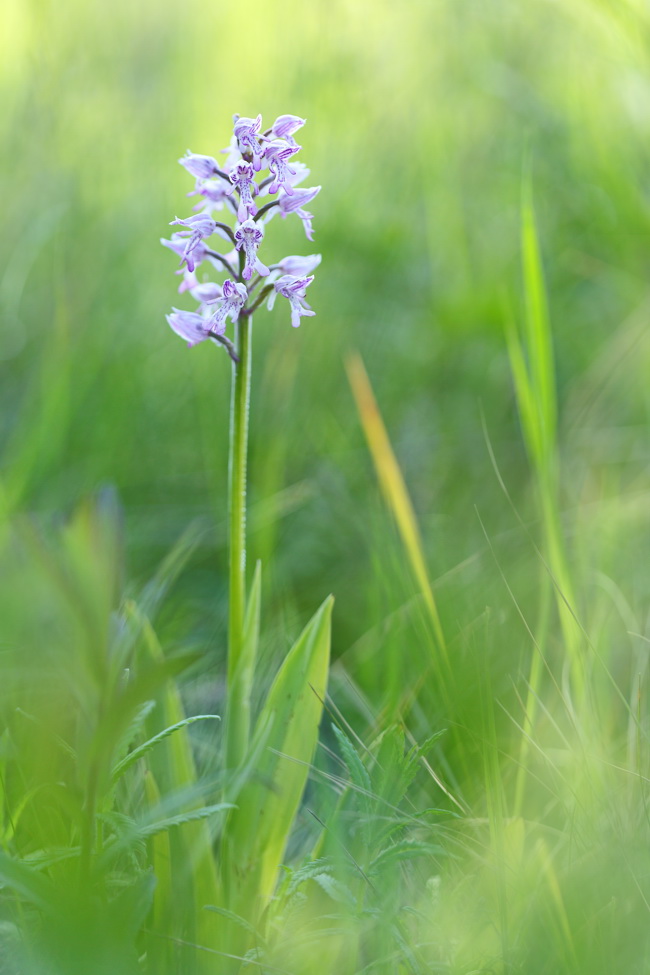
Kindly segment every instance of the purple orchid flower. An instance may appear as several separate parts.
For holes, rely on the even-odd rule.
[[[264,223],[268,224],[278,210],[284,218],[290,213],[295,213],[303,222],[303,227],[308,240],[313,241],[313,231],[312,226],[313,214],[303,209],[302,204],[307,203],[317,195],[321,188],[320,187],[294,189],[290,196],[281,190],[278,196],[278,207],[272,207],[264,217]]]
[[[253,158],[253,168],[258,172],[261,168],[261,163],[262,151],[258,137],[262,121],[262,116],[258,115],[256,119],[246,117],[234,116],[234,135],[237,141],[238,147],[242,154],[250,152]]]
[[[268,164],[269,171],[273,174],[274,178],[268,190],[271,194],[276,193],[282,185],[287,193],[292,195],[293,189],[290,183],[290,177],[297,175],[296,170],[288,165],[288,161],[301,147],[297,145],[287,145],[284,141],[275,140],[267,144],[265,151],[265,158]]]
[[[297,144],[293,137],[293,133],[303,126],[307,120],[294,115],[281,115],[275,121],[269,133],[272,139],[283,139],[291,146],[296,146]]]
[[[310,317],[316,314],[305,300],[305,289],[314,281],[314,276],[298,277],[289,274],[285,274],[275,282],[267,306],[272,309],[277,293],[289,299],[291,307],[291,323],[294,328],[299,326],[301,317],[306,316]]]
[[[297,212],[298,217],[302,220],[306,238],[311,242],[313,242],[313,229],[312,222],[314,215],[300,208]]]
[[[230,187],[222,180],[218,178],[207,180],[197,179],[194,190],[190,191],[187,196],[198,196],[202,197],[202,201],[197,204],[193,209],[197,211],[201,210],[207,212],[214,210],[221,210],[228,197]]]
[[[196,285],[189,289],[192,297],[203,305],[215,304],[223,296],[223,289],[218,283],[209,281],[202,283],[197,282]]]
[[[307,188],[298,188],[292,189],[290,194],[286,191],[281,189],[278,196],[278,201],[280,212],[284,218],[292,212],[297,212],[316,197],[321,190],[321,186]]]
[[[209,329],[219,335],[224,334],[226,327],[226,319],[230,318],[235,323],[248,296],[247,288],[242,284],[226,278],[222,288],[222,295],[216,299],[217,309],[208,321]]]
[[[257,251],[263,238],[263,229],[252,220],[248,219],[235,230],[236,249],[240,251],[243,249],[245,256],[245,265],[242,276],[245,280],[250,280],[255,270],[262,276],[267,276],[270,272],[269,268],[261,262],[257,255]]]
[[[237,322],[241,314],[249,315],[270,292],[267,305],[271,308],[278,293],[290,302],[292,326],[298,326],[302,317],[315,315],[305,298],[307,288],[313,281],[313,273],[321,260],[320,254],[290,255],[269,267],[258,256],[269,221],[278,213],[284,218],[294,213],[302,220],[307,238],[312,239],[312,214],[305,208],[320,192],[321,187],[303,187],[311,171],[293,158],[300,148],[293,136],[306,122],[297,115],[282,115],[261,135],[262,117],[251,118],[235,115],[233,136],[224,163],[218,163],[212,156],[196,154],[190,150],[178,161],[195,179],[195,188],[187,195],[198,198],[192,215],[185,219],[176,218],[171,224],[182,228],[160,242],[180,257],[180,267],[175,273],[181,277],[179,293],[188,292],[200,304],[196,312],[173,309],[168,318],[170,326],[192,346],[209,338],[225,346],[234,362],[238,362],[236,345],[225,334],[228,321]],[[224,267],[230,276],[223,285],[198,277],[197,268],[204,262],[223,273]],[[257,298],[250,282],[254,275],[265,278],[267,285]],[[213,219],[213,212],[225,208],[238,214],[234,228],[227,216]],[[220,255],[206,239],[214,235],[222,239]],[[264,208],[261,220],[258,197],[276,195]],[[258,185],[255,175],[265,165],[270,175]]]
[[[178,293],[181,294],[187,291],[192,291],[192,289],[198,287],[200,283],[194,270],[190,272],[186,267],[181,270],[183,277],[178,289]],[[185,243],[184,239],[182,243]]]
[[[219,168],[216,161],[212,156],[201,155],[193,153],[188,149],[185,156],[177,161],[192,175],[200,179],[207,179],[213,177]]]
[[[310,169],[300,161],[292,160],[292,171],[288,175],[285,186],[296,187],[310,175]],[[264,196],[269,195],[269,184],[267,181],[267,185],[260,188],[260,196]]]
[[[175,218],[169,225],[180,225],[189,228],[185,231],[176,232],[178,237],[188,237],[181,258],[181,264],[186,263],[189,270],[193,271],[199,262],[194,259],[193,253],[204,239],[212,235],[216,229],[216,222],[206,213],[198,213],[184,219]]]
[[[171,327],[176,333],[187,341],[188,347],[192,347],[209,338],[209,333],[210,329],[206,320],[196,313],[173,308],[172,313],[166,316],[168,322]]]
[[[240,199],[237,214],[240,222],[245,221],[249,215],[252,217],[257,213],[257,208],[253,201],[252,196],[258,194],[258,188],[253,176],[254,171],[252,165],[244,160],[241,160],[230,174],[230,179],[233,185],[226,191],[230,195],[233,193],[235,188],[239,191]]]
[[[181,257],[181,266],[184,262],[184,256],[188,241],[182,232],[174,232],[169,240],[161,238],[160,242]],[[191,269],[188,261],[187,270],[194,271],[208,256],[208,249],[202,241],[198,241],[192,250],[191,257]],[[183,274],[185,270],[181,270],[175,273]]]
[[[292,163],[292,171],[289,175],[287,182],[291,187],[295,187],[305,180],[310,174],[310,169],[300,161],[294,160]]]

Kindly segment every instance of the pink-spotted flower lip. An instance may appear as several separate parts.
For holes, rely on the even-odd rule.
[[[247,288],[241,283],[226,279],[223,284],[221,296],[215,300],[216,309],[207,322],[209,330],[219,335],[224,335],[226,328],[226,321],[229,317],[232,322],[236,322],[240,312],[248,296]]]
[[[269,132],[269,136],[273,139],[283,139],[291,146],[298,145],[292,135],[300,128],[305,125],[306,120],[298,116],[288,114],[277,117]]]
[[[186,263],[189,270],[193,271],[199,262],[194,257],[194,253],[205,238],[210,237],[216,231],[216,223],[207,213],[201,212],[184,219],[175,218],[169,225],[180,225],[189,229],[177,232],[175,236],[188,238],[181,256],[181,264]]]
[[[237,213],[239,221],[243,222],[250,216],[255,216],[257,209],[252,197],[258,193],[258,187],[254,179],[254,170],[251,163],[241,160],[235,166],[230,175],[232,186],[226,191],[231,195],[237,188],[240,198]]]
[[[263,238],[263,229],[250,218],[239,225],[235,233],[236,249],[245,253],[245,264],[242,274],[243,280],[250,280],[254,271],[263,276],[267,276],[270,272],[269,268],[258,259],[257,252]]]
[[[209,338],[209,333],[210,329],[205,319],[200,315],[196,313],[173,308],[172,313],[166,316],[167,321],[172,329],[187,342],[188,347],[192,347]]]
[[[296,176],[296,170],[289,166],[288,161],[301,147],[297,145],[291,146],[280,140],[274,140],[267,144],[264,151],[265,158],[270,172],[274,177],[269,189],[270,194],[277,193],[281,185],[289,195],[294,192],[291,183],[291,176]]]
[[[236,115],[233,117],[234,125],[234,136],[237,142],[238,147],[242,155],[248,153],[252,154],[253,166],[256,172],[260,171],[261,167],[262,150],[258,136],[261,126],[262,118],[261,114],[254,119],[247,117],[243,117]]]
[[[190,174],[200,179],[208,179],[215,176],[218,170],[218,165],[215,159],[210,156],[193,153],[188,149],[185,156],[180,158],[178,161]]]
[[[222,290],[225,298],[229,300],[235,300],[237,294],[245,302],[248,293],[245,287],[241,284],[228,279],[225,279]]]
[[[305,300],[306,289],[314,279],[313,275],[299,277],[289,274],[285,274],[274,282],[272,291],[269,298],[268,307],[272,308],[277,294],[283,295],[289,301],[291,308],[291,323],[294,328],[299,326],[301,317],[311,317],[316,314]]]

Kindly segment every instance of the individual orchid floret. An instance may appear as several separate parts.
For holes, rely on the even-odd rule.
[[[312,219],[314,215],[302,207],[314,198],[320,192],[321,186],[309,188],[295,188],[290,194],[281,190],[278,196],[278,208],[283,218],[294,212],[303,222],[303,227],[308,240],[313,241]],[[270,208],[265,222],[273,218],[276,207]]]
[[[275,267],[283,275],[289,275],[297,277],[303,277],[308,275],[321,263],[321,254],[316,254],[307,256],[288,256],[281,260]]]
[[[202,201],[197,204],[193,209],[196,211],[201,210],[206,212],[222,209],[224,202],[228,199],[230,186],[222,180],[218,178],[205,180],[197,179],[194,190],[190,191],[186,196],[198,196],[202,197]]]
[[[263,238],[263,229],[250,218],[238,227],[235,233],[236,249],[245,253],[245,264],[242,274],[243,280],[250,280],[255,270],[262,276],[267,276],[270,272],[268,267],[261,262],[257,255],[257,251]]]
[[[308,241],[313,242],[313,229],[312,222],[314,215],[307,211],[301,209],[296,211],[298,216],[303,222],[303,228]]]
[[[303,163],[294,159],[292,162],[292,171],[289,175],[287,182],[291,187],[295,187],[305,180],[310,174],[311,170]]]
[[[295,132],[305,124],[306,120],[294,115],[281,115],[275,121],[269,133],[273,139],[283,139],[291,146],[295,146],[298,144],[293,137],[293,133]]]
[[[248,296],[247,288],[242,284],[226,278],[222,287],[222,295],[215,301],[217,309],[208,321],[209,329],[219,335],[223,335],[226,328],[226,321],[229,317],[232,322],[236,322],[240,312]]]
[[[200,283],[196,275],[196,270],[190,271],[186,267],[181,270],[183,277],[178,289],[178,293],[181,294],[187,291],[191,291],[200,285]],[[186,242],[183,238],[183,244]]]
[[[292,212],[297,212],[314,199],[321,190],[321,186],[307,188],[299,188],[291,189],[291,192],[280,190],[278,197],[278,201],[280,212],[284,218]]]
[[[296,170],[288,165],[288,160],[301,149],[299,145],[287,145],[285,141],[275,140],[266,145],[265,156],[269,170],[274,177],[268,191],[273,195],[282,185],[288,194],[294,193],[289,178],[296,175]]]
[[[196,313],[173,308],[172,313],[166,316],[167,321],[171,327],[176,333],[187,341],[188,347],[192,347],[209,338],[210,327],[207,321],[200,315]]]
[[[225,172],[229,173],[237,162],[242,158],[242,154],[240,150],[238,141],[235,135],[233,134],[228,146],[220,150],[221,154],[227,156],[221,168]]]
[[[193,252],[197,249],[204,239],[212,235],[216,229],[216,222],[206,213],[198,213],[184,219],[177,218],[169,224],[174,225],[180,225],[189,228],[185,231],[176,232],[178,236],[188,237],[181,258],[181,264],[186,263],[189,270],[193,271],[199,262],[194,259]]]
[[[239,221],[244,221],[250,216],[255,216],[257,209],[252,198],[258,191],[258,187],[254,179],[253,165],[243,160],[236,164],[230,175],[232,186],[226,191],[230,195],[236,188],[239,192],[240,200],[237,213]]]
[[[181,257],[181,266],[184,262],[184,257],[188,242],[183,232],[174,232],[169,240],[161,238],[160,242]],[[201,240],[192,248],[191,259],[192,266],[190,269],[189,262],[186,270],[193,272],[202,262],[208,255],[208,249]],[[181,270],[176,273],[185,274],[185,270]],[[182,289],[187,291],[187,288]]]
[[[293,327],[298,327],[300,323],[300,318],[304,316],[314,316],[315,313],[304,299],[306,288],[314,281],[314,276],[297,277],[289,274],[285,274],[275,282],[267,306],[272,309],[277,293],[289,300],[291,307],[291,323]]]
[[[192,175],[200,179],[208,179],[215,176],[219,168],[216,160],[212,157],[193,153],[188,149],[185,156],[177,161]]]
[[[209,281],[202,283],[198,283],[190,289],[190,293],[194,299],[198,301],[203,305],[215,304],[223,296],[223,289],[218,283]]]
[[[244,155],[248,153],[252,154],[253,167],[257,173],[261,168],[261,163],[262,151],[258,137],[262,121],[262,116],[258,115],[256,119],[246,117],[234,116],[234,135],[238,145],[240,152]]]
[[[308,178],[311,172],[309,168],[301,162],[294,159],[291,164],[291,171],[288,176],[285,186],[295,187]],[[260,196],[264,196],[269,194],[269,180],[265,180],[260,186]]]

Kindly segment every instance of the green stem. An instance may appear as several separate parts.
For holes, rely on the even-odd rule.
[[[247,752],[250,720],[250,688],[243,678],[241,665],[243,649],[246,590],[246,513],[247,453],[250,394],[252,317],[241,316],[237,325],[238,344],[237,348],[238,362],[233,361],[233,371],[230,426],[229,477],[229,560],[228,685],[225,756],[227,768],[236,768]]]

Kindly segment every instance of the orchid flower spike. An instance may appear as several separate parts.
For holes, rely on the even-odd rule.
[[[267,298],[270,309],[278,294],[289,300],[292,326],[298,326],[302,317],[315,315],[306,300],[306,291],[321,260],[320,254],[288,256],[267,266],[260,257],[262,246],[266,247],[267,227],[277,212],[284,218],[294,215],[302,221],[307,238],[311,241],[313,215],[305,209],[319,194],[321,186],[301,187],[309,175],[309,168],[293,159],[300,149],[294,137],[306,120],[296,115],[279,115],[270,127],[263,128],[261,115],[250,117],[234,115],[232,135],[225,162],[218,163],[214,157],[188,151],[178,161],[196,182],[187,195],[197,198],[192,216],[170,222],[177,230],[160,242],[180,258],[178,293],[186,295],[197,303],[193,311],[173,308],[167,319],[171,328],[192,347],[210,339],[226,348],[236,365],[239,361],[237,350],[244,315],[249,317]],[[227,275],[224,280],[216,281],[197,276],[197,270],[201,264],[220,275]],[[225,336],[229,321],[234,327],[234,340]],[[227,246],[210,244],[207,240],[214,235]],[[226,216],[212,217],[218,209]],[[257,181],[256,174],[264,169],[265,173]],[[256,198],[265,198],[263,207]]]

